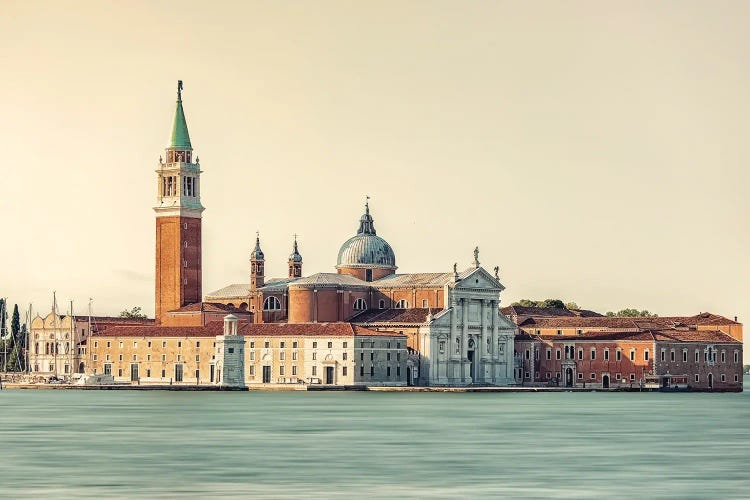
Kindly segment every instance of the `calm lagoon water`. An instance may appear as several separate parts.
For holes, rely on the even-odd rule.
[[[750,497],[750,394],[554,393],[517,394],[293,392],[209,393],[205,392],[15,391],[0,391],[0,497],[208,497],[316,498],[387,497],[438,498],[473,497],[620,497],[729,498]]]

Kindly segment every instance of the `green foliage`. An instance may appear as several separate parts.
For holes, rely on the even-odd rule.
[[[119,317],[124,318],[133,318],[144,319],[148,317],[141,312],[141,307],[137,306],[128,311],[129,310],[123,310],[119,315]]]
[[[576,311],[580,310],[579,306],[574,302],[569,302],[565,304],[565,308],[572,311]]]
[[[510,305],[515,306],[530,307],[547,308],[566,308],[566,304],[559,299],[549,299],[537,301],[533,300],[526,299],[522,299],[519,301],[515,302]],[[571,302],[576,308],[577,310],[577,305],[573,302]]]
[[[658,317],[658,315],[650,313],[648,310],[639,310],[631,308],[627,308],[616,312],[610,311],[606,312],[606,316],[611,317]]]
[[[14,339],[17,339],[20,332],[20,316],[18,306],[19,305],[15,304],[12,315],[11,324],[11,331]]]

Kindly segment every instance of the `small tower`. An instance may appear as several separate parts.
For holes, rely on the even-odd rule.
[[[217,335],[216,340],[215,357],[217,370],[216,384],[223,387],[240,388],[245,388],[244,351],[244,346],[245,340],[244,336],[238,335],[238,318],[231,314],[224,317],[223,335]]]
[[[294,238],[293,251],[289,258],[288,262],[288,266],[289,278],[298,278],[302,276],[302,257],[298,250],[297,236],[295,233]]]
[[[200,197],[200,165],[197,158],[193,159],[193,150],[186,122],[182,99],[182,81],[178,81],[177,98],[170,143],[166,150],[166,159],[160,158],[157,168],[157,202],[154,208],[156,216],[156,277],[155,304],[156,321],[158,325],[167,312],[202,300],[202,279],[201,220],[203,209]]]
[[[256,233],[256,242],[254,250],[252,251],[250,260],[251,264],[251,281],[250,285],[251,291],[264,286],[264,264],[265,262],[264,255],[260,247],[259,237],[259,233]]]

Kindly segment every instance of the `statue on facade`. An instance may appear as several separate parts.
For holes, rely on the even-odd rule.
[[[480,264],[479,261],[479,249],[477,245],[474,250],[474,264],[476,268],[478,268]]]
[[[453,268],[454,274],[454,278],[457,282],[458,278],[457,263],[454,263]]]
[[[495,266],[494,269],[494,276],[497,281],[499,281],[499,266]]]

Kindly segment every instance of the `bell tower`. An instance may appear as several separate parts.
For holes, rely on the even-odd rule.
[[[256,240],[255,247],[252,252],[250,260],[251,264],[251,277],[250,289],[253,290],[264,287],[264,264],[265,262],[264,255],[261,249],[259,239],[259,233],[256,233]]]
[[[178,81],[176,108],[170,144],[166,149],[166,159],[160,157],[157,169],[157,203],[154,209],[156,216],[156,275],[155,316],[157,324],[161,323],[163,316],[170,311],[202,300],[202,280],[201,219],[204,208],[200,200],[200,163],[197,157],[193,160],[193,152],[182,103],[182,81]]]
[[[290,255],[288,261],[288,272],[289,278],[298,278],[302,276],[302,257],[298,251],[297,234],[294,235],[293,251]]]

